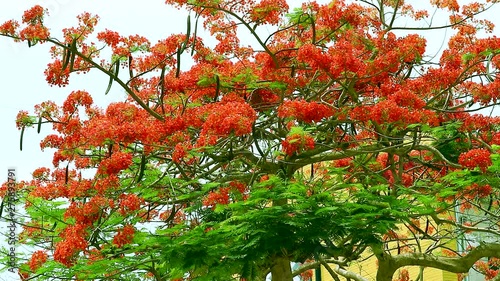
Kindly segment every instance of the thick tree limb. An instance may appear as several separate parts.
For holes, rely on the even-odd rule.
[[[500,243],[481,243],[479,246],[473,249],[464,256],[460,257],[447,257],[421,253],[414,253],[392,256],[383,251],[383,248],[378,245],[371,248],[373,250],[379,262],[379,269],[377,273],[377,281],[390,281],[396,270],[402,267],[409,266],[420,266],[434,268],[455,273],[464,273],[468,272],[475,262],[484,257],[495,257],[500,258]]]

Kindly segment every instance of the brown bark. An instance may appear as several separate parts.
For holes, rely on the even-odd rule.
[[[272,281],[293,281],[292,268],[291,270],[290,260],[284,257],[276,257],[273,262],[271,269]]]

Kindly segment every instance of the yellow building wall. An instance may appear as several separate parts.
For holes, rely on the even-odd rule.
[[[359,262],[353,262],[346,270],[353,272],[371,281],[375,281],[378,267],[376,258],[372,256],[367,252],[364,256],[366,260]],[[424,268],[423,271],[423,281],[457,281],[458,278],[457,274],[432,268]],[[403,268],[409,271],[410,281],[416,280],[420,272],[420,267],[416,266],[412,266]],[[321,268],[321,281],[334,281],[334,280],[325,268]],[[424,249],[430,246],[435,241],[427,240],[423,240],[420,245]],[[393,275],[393,280],[399,280],[399,270]],[[447,247],[456,248],[456,242],[450,242]],[[346,280],[344,277],[339,276],[340,280]],[[316,280],[314,275],[312,280]],[[332,269],[336,266],[332,265]]]
[[[376,280],[377,267],[375,259],[369,259],[369,260],[359,263],[351,265],[347,270],[354,272],[360,275],[369,280],[374,281]],[[425,268],[423,274],[424,278],[419,280],[430,281],[457,281],[458,279],[457,274],[439,270],[431,268]],[[420,269],[419,267],[406,267],[409,273],[410,277],[410,281],[416,280],[419,273]],[[322,267],[321,270],[321,281],[334,281],[326,269]],[[393,275],[393,280],[398,280],[399,273],[398,271]],[[346,279],[339,275],[340,280],[346,281]],[[312,280],[316,280],[314,276]]]

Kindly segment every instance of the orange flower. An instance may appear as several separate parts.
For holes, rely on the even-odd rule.
[[[105,159],[100,163],[98,171],[99,174],[106,174],[110,175],[113,174],[117,174],[123,170],[127,169],[132,163],[132,156],[130,153],[122,152],[116,152],[111,155],[111,157]]]
[[[300,100],[286,101],[278,108],[278,117],[285,118],[293,118],[298,121],[302,121],[308,123],[317,122],[325,118],[331,117],[333,115],[333,111],[331,107],[315,102],[309,102],[298,99]]]
[[[203,205],[215,209],[216,205],[219,204],[225,205],[229,203],[229,192],[230,188],[225,187],[221,187],[218,191],[211,191],[203,201]]]
[[[300,153],[306,150],[314,149],[315,145],[314,138],[310,135],[306,133],[297,133],[295,134],[291,134],[287,136],[285,140],[282,141],[282,148],[283,152],[289,156]]]
[[[143,200],[139,198],[136,194],[122,194],[120,197],[119,210],[120,214],[125,215],[135,211],[139,210],[141,205],[143,202]]]
[[[10,20],[0,25],[0,33],[12,36],[14,36],[18,27],[19,27],[19,23],[18,22],[13,20]]]
[[[483,173],[486,172],[488,167],[492,165],[492,161],[490,155],[492,154],[488,150],[481,148],[477,149],[471,149],[470,151],[460,154],[458,161],[460,165],[464,166],[465,168],[472,169],[478,167]]]
[[[35,5],[30,9],[24,12],[23,16],[22,17],[22,22],[24,23],[28,23],[32,24],[36,23],[40,23],[43,21],[43,17],[47,12],[48,11],[39,5]]]
[[[79,224],[68,226],[60,236],[64,239],[57,243],[55,247],[54,256],[54,260],[59,262],[69,267],[74,264],[74,258],[79,252],[83,250],[87,247],[88,243],[84,237],[86,236],[86,230],[84,226]]]
[[[48,256],[46,252],[44,251],[38,250],[33,253],[29,262],[29,266],[32,271],[35,271],[43,265],[47,260]]]
[[[123,229],[119,230],[113,239],[113,244],[120,248],[127,244],[131,243],[133,239],[135,231],[134,227],[131,225],[126,225]]]

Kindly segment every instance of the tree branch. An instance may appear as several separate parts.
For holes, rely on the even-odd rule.
[[[379,245],[372,246],[372,249],[378,259],[379,265],[379,269],[377,273],[377,281],[390,281],[395,271],[401,267],[410,266],[420,266],[434,268],[455,273],[464,273],[468,272],[475,262],[484,257],[495,257],[500,258],[500,243],[481,243],[479,246],[473,249],[464,256],[458,257],[452,257],[438,256],[422,253],[414,253],[404,254],[396,256],[392,256],[383,251],[383,248]]]

